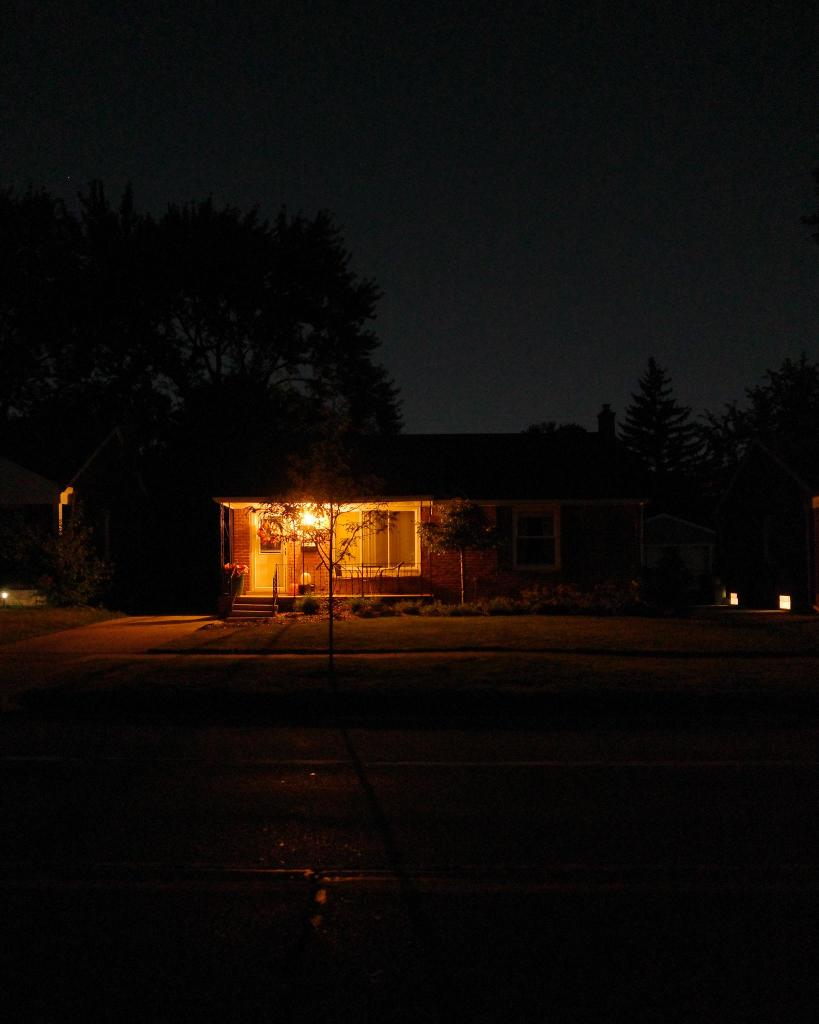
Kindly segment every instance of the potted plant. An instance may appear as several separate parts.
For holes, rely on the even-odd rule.
[[[235,597],[240,595],[243,591],[245,578],[249,575],[249,566],[241,563],[225,563],[224,569],[227,579],[227,588],[230,594]]]

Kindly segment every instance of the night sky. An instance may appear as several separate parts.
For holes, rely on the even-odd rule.
[[[376,325],[383,362],[402,392],[405,429],[412,431],[516,431],[542,419],[593,425],[604,400],[622,413],[650,354],[670,371],[679,399],[697,411],[720,408],[788,356],[819,358],[819,250],[800,218],[818,209],[810,171],[819,164],[819,15],[815,3],[636,4],[269,2],[15,2],[5,4],[0,29],[0,185],[41,186],[70,200],[91,178],[103,179],[112,198],[131,180],[138,208],[159,212],[168,204],[206,197],[266,213],[333,211],[360,275],[375,278],[384,293]]]

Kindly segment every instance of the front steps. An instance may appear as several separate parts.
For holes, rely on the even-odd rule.
[[[229,615],[226,621],[230,623],[238,623],[262,620],[271,617],[275,614],[273,597],[264,595],[258,596],[248,596],[240,595],[235,598]]]

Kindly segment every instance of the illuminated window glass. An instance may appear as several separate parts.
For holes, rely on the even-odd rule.
[[[383,567],[410,566],[415,564],[416,538],[415,510],[407,511],[364,513],[368,518],[365,522],[363,541],[363,564]]]

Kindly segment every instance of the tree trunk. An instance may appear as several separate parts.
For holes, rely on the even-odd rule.
[[[329,609],[328,620],[328,672],[331,685],[335,686],[334,667],[334,550],[333,544],[335,525],[332,502],[330,506],[329,523],[330,528],[329,535],[329,571],[328,594]]]
[[[462,606],[465,602],[465,548],[459,548],[460,564],[460,602]]]

